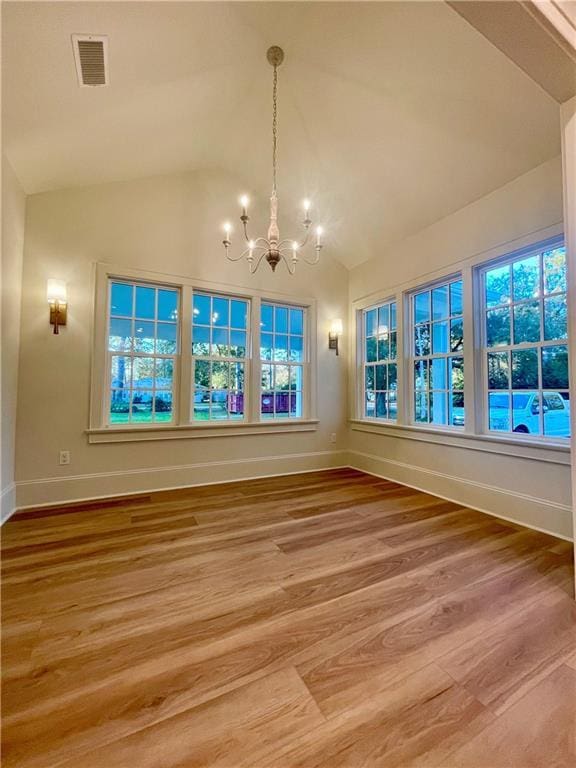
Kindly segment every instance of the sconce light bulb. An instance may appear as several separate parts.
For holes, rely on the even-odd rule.
[[[242,195],[240,199],[240,203],[242,207],[242,208],[246,209],[248,207],[249,203],[249,199],[247,195]]]
[[[229,236],[232,230],[232,226],[231,226],[230,222],[225,222],[223,226],[223,228],[227,236]]]
[[[303,204],[304,209],[307,214],[311,206],[310,200],[308,199],[304,199]]]

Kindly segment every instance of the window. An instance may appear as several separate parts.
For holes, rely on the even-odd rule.
[[[493,432],[534,434],[538,436],[568,438],[570,434],[570,416],[568,378],[566,275],[566,251],[562,245],[538,252],[512,258],[483,270],[482,275],[485,384],[487,391],[487,429]]]
[[[225,297],[221,295],[196,292],[193,296],[192,327],[193,380],[193,420],[243,420],[245,413],[245,380],[247,359],[249,355],[249,335],[248,330],[249,302],[245,299]]]
[[[109,424],[167,423],[173,421],[174,374],[178,349],[178,319],[179,291],[173,288],[113,280],[109,283],[108,342],[108,370],[109,392],[107,414]]]
[[[415,422],[458,427],[464,427],[464,393],[463,284],[460,278],[411,294],[411,361],[413,376],[413,418]]]
[[[302,418],[303,412],[305,346],[304,342],[305,332],[306,313],[304,308],[265,302],[261,303],[260,334],[261,385],[260,410],[261,419]]]
[[[396,302],[391,301],[363,311],[363,347],[364,417],[395,421],[397,417],[397,321]]]

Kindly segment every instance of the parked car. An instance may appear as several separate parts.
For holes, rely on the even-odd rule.
[[[529,434],[540,434],[540,398],[538,392],[515,392],[512,396],[513,400],[512,415],[512,428],[514,432]],[[542,411],[544,419],[544,432],[547,436],[568,437],[570,433],[570,402],[558,392],[551,391],[544,393],[543,398]],[[490,393],[490,428],[494,430],[510,430],[509,393]]]

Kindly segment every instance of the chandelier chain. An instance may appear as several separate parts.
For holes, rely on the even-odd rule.
[[[277,65],[274,66],[273,85],[273,114],[272,127],[273,149],[272,155],[273,173],[273,192],[276,193],[276,166],[277,162],[276,158],[277,154],[277,84],[278,80],[277,69]]]

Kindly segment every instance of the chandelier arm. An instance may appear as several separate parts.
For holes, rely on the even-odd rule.
[[[316,247],[316,253],[315,257],[311,260],[305,256],[304,254],[302,258],[305,263],[311,266],[317,265],[319,263],[320,257],[320,249]]]
[[[250,274],[254,274],[258,269],[262,261],[266,254],[266,250],[265,249],[254,264],[254,262],[250,262]]]
[[[292,260],[289,261],[286,257],[286,255],[282,252],[280,252],[281,257],[284,262],[289,273],[289,274],[294,275],[295,273],[296,266],[296,262]]]

